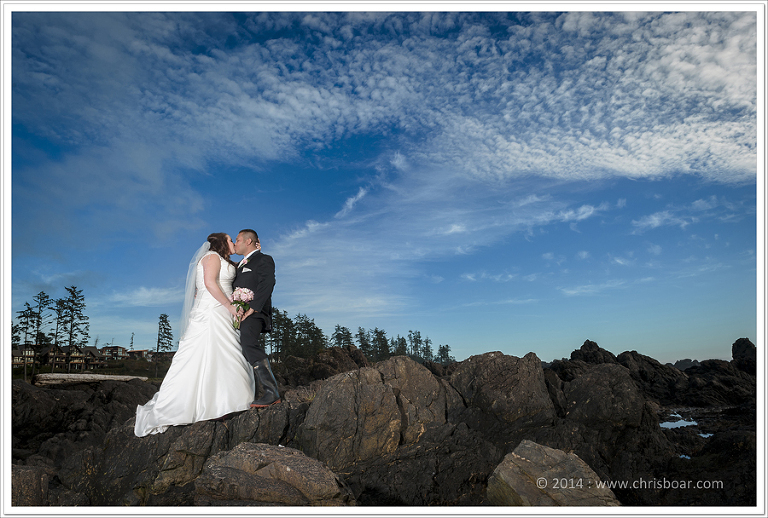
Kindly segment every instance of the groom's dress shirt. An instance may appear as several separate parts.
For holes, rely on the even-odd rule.
[[[241,260],[238,264],[238,268],[242,266],[243,266],[244,262],[255,253],[259,250],[255,250],[251,252]]]

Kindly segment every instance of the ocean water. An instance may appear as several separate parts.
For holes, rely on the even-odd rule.
[[[688,426],[693,426],[697,425],[697,421],[688,421],[684,419],[678,414],[672,414],[671,417],[676,419],[673,421],[668,421],[660,423],[661,428],[678,428]]]

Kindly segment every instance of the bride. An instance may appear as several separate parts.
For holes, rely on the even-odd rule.
[[[159,390],[147,404],[137,407],[134,435],[141,437],[164,432],[170,426],[187,424],[221,417],[231,413],[249,409],[255,389],[254,371],[244,357],[240,345],[240,332],[232,327],[233,317],[237,316],[237,307],[227,299],[233,293],[232,282],[235,276],[235,265],[229,258],[234,252],[234,245],[229,235],[222,233],[210,234],[191,262],[187,278],[185,300],[180,331],[181,339],[169,369]]]

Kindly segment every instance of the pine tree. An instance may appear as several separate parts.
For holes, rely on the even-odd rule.
[[[25,309],[21,310],[17,312],[19,321],[18,327],[19,331],[19,337],[23,336],[22,354],[23,362],[23,377],[24,381],[27,381],[27,359],[26,350],[29,343],[30,345],[30,335],[34,336],[35,320],[35,315],[34,310],[29,303],[25,302]]]
[[[333,346],[340,347],[350,347],[353,343],[353,337],[349,328],[344,327],[337,324],[334,332],[331,337],[330,341]]]
[[[359,327],[355,337],[357,340],[359,349],[360,349],[364,356],[370,360],[372,360],[373,356],[371,341],[370,332],[361,327]]]
[[[156,353],[170,351],[173,344],[173,335],[171,326],[168,320],[168,315],[164,313],[160,315],[159,320],[158,336],[155,361],[155,377],[158,377],[158,366],[159,354]]]
[[[295,355],[304,358],[310,358],[327,347],[326,339],[321,329],[316,326],[313,319],[308,318],[306,315],[300,314],[295,318],[296,336],[298,341]]]
[[[69,296],[62,299],[62,310],[63,340],[67,345],[67,373],[71,372],[71,355],[74,348],[78,348],[86,345],[89,335],[89,327],[88,318],[83,312],[86,306],[82,290],[78,290],[75,286],[65,288]]]
[[[450,345],[440,345],[438,348],[438,353],[435,359],[435,361],[443,365],[447,365],[456,361],[454,357],[450,355]]]
[[[421,359],[422,347],[422,340],[421,335],[419,331],[413,331],[409,330],[408,337],[408,355],[415,359]]]
[[[392,355],[397,356],[403,356],[407,355],[407,342],[405,338],[399,335],[393,340],[392,347]]]
[[[34,335],[35,339],[32,345],[33,353],[33,363],[32,376],[34,377],[36,370],[37,358],[43,347],[47,346],[49,339],[43,330],[52,323],[51,314],[48,312],[53,303],[53,301],[45,292],[41,291],[33,298],[34,320],[35,330]]]
[[[389,346],[389,342],[386,336],[386,331],[375,328],[372,333],[371,348],[374,359],[374,361],[382,361],[387,359],[391,356]]]
[[[423,340],[422,351],[421,357],[426,361],[432,361],[433,357],[433,352],[431,344],[432,344],[431,340],[427,337]]]

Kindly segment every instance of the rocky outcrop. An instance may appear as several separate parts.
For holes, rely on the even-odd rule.
[[[229,451],[220,452],[210,457],[194,482],[196,505],[290,505],[339,506],[354,505],[355,501],[351,492],[341,480],[323,464],[294,449],[262,444],[242,443]]]
[[[489,479],[487,490],[489,502],[495,505],[522,506],[616,506],[621,505],[610,489],[601,486],[601,480],[589,466],[576,455],[540,445],[525,439],[513,452],[505,456],[504,460],[494,471]]]
[[[672,405],[680,402],[681,394],[686,391],[689,383],[688,376],[678,369],[665,365],[650,357],[632,351],[621,353],[617,358],[618,363],[629,369],[630,374],[647,398],[656,401],[662,405]]]
[[[134,416],[138,405],[146,403],[157,390],[157,386],[135,379],[129,382],[115,381],[102,381],[90,383],[75,383],[55,388],[39,388],[19,380],[13,381],[12,429],[13,457],[15,461],[23,461],[27,464],[57,467],[71,454],[88,446],[100,444],[109,430]]]
[[[599,347],[597,343],[589,340],[586,340],[580,348],[571,353],[570,359],[574,361],[580,360],[589,363],[599,364],[600,363],[617,363],[616,357],[608,351]]]
[[[13,465],[11,470],[12,502],[12,506],[43,506],[48,505],[49,475],[48,470],[42,467]]]
[[[733,363],[721,360],[707,360],[701,362],[701,366],[688,368],[685,372],[689,380],[686,390],[681,392],[681,404],[699,407],[718,406],[732,406],[756,399],[756,378],[739,369]]]
[[[663,466],[674,454],[674,448],[659,426],[656,409],[647,401],[626,367],[612,363],[589,364],[580,360],[553,363],[569,382],[555,378],[549,383],[550,391],[563,406],[562,415],[553,425],[537,431],[529,437],[540,444],[574,453],[591,467],[601,480],[633,480],[654,477],[660,462]],[[633,505],[653,505],[654,493],[634,491],[630,488],[616,493],[623,503]]]
[[[555,405],[550,397],[540,359],[532,352],[521,358],[505,355],[498,351],[471,357],[457,365],[447,380],[462,398],[464,405],[454,405],[448,410],[450,422],[463,422],[503,449],[511,449],[532,430],[552,425],[556,416]]]
[[[732,343],[732,362],[736,368],[753,376],[756,376],[756,364],[757,360],[756,347],[748,338],[741,338]]]
[[[148,505],[152,506],[253,505],[490,505],[489,478],[506,456],[526,441],[573,454],[586,463],[600,481],[628,482],[687,476],[715,476],[715,465],[728,480],[724,489],[706,497],[717,505],[754,505],[756,491],[754,482],[755,432],[755,393],[734,406],[706,406],[708,413],[694,429],[661,429],[658,418],[671,411],[659,402],[673,397],[672,387],[687,380],[681,398],[691,397],[692,380],[708,380],[709,389],[698,387],[704,402],[727,396],[731,402],[747,395],[755,379],[729,362],[702,362],[701,370],[677,374],[634,352],[615,357],[588,340],[571,360],[558,360],[545,369],[533,352],[521,358],[496,352],[475,356],[443,368],[421,365],[406,357],[397,357],[372,365],[352,359],[354,351],[338,348],[312,364],[333,367],[308,371],[309,383],[291,387],[302,376],[283,378],[282,402],[265,409],[251,409],[223,420],[169,428],[165,433],[137,439],[133,433],[135,407],[149,400],[158,387],[141,381],[89,383],[42,390],[17,380],[13,384],[13,426],[14,498],[20,502],[37,502],[41,505]],[[639,489],[617,488],[614,495],[625,505],[654,505],[693,501],[663,488]],[[325,377],[330,373],[349,366],[350,370]]]
[[[339,374],[368,366],[368,361],[360,350],[353,345],[343,347],[331,347],[321,351],[312,358],[302,358],[290,356],[280,365],[276,365],[274,371],[275,376],[282,386],[294,388],[307,385],[314,381],[326,379]]]

